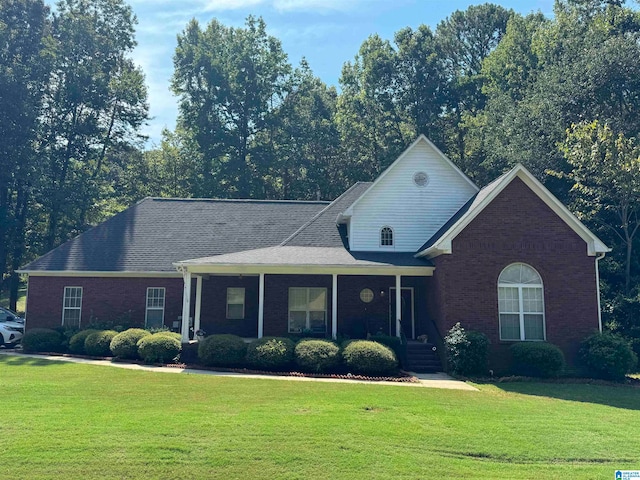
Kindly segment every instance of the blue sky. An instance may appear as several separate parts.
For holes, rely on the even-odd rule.
[[[214,18],[229,26],[242,26],[247,15],[262,16],[266,21],[268,33],[280,39],[291,63],[296,66],[302,57],[306,58],[315,74],[328,84],[337,86],[343,64],[355,56],[362,42],[370,35],[376,33],[384,38],[392,39],[395,32],[407,26],[415,28],[424,23],[435,29],[438,23],[457,10],[465,10],[469,5],[486,3],[482,1],[455,0],[200,0],[129,0],[138,19],[137,36],[138,45],[133,54],[135,60],[144,70],[149,91],[150,114],[153,118],[143,132],[150,137],[149,145],[158,144],[162,127],[174,128],[177,111],[177,98],[169,91],[169,81],[173,71],[172,58],[176,44],[176,37],[184,28],[189,20],[195,17],[204,25]],[[553,0],[499,0],[492,2],[525,14],[539,10],[547,16],[552,14]]]

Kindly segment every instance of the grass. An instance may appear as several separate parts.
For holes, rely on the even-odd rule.
[[[640,469],[640,388],[534,383],[479,385],[480,392],[444,390],[397,386],[245,379],[132,371],[1,355],[0,366],[4,412],[0,427],[0,478],[164,479],[205,478],[236,479],[298,479],[329,478],[352,479],[489,478],[613,478],[615,469]]]
[[[25,312],[26,303],[27,287],[25,283],[21,283],[18,290],[18,297],[16,307],[16,312],[22,314]],[[0,306],[7,308],[9,308],[9,293],[8,289],[3,289],[0,295]]]

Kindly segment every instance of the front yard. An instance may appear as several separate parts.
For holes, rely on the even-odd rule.
[[[127,478],[307,479],[312,478],[613,478],[615,469],[640,469],[640,388],[531,383],[479,385],[480,392],[426,389],[416,387],[246,379],[136,372],[113,368],[36,360],[2,355],[0,359],[3,417],[0,423],[0,478]]]

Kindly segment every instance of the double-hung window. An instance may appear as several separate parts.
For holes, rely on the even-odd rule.
[[[147,287],[146,304],[146,318],[145,322],[146,328],[159,328],[163,327],[164,323],[165,293],[165,287]]]
[[[227,290],[227,298],[226,319],[245,319],[245,288],[229,287]]]
[[[64,287],[63,303],[62,324],[65,327],[80,327],[81,317],[82,299],[83,287],[68,287]]]
[[[544,300],[542,279],[534,269],[526,264],[516,263],[505,268],[499,276],[498,287],[499,320],[500,326],[500,339],[508,341],[540,341],[545,340]]]
[[[315,333],[326,333],[327,311],[327,288],[308,287],[293,287],[289,289],[289,333],[301,333],[307,331]]]

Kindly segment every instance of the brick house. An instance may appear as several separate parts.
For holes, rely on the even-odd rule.
[[[332,202],[147,198],[23,267],[21,273],[28,273],[27,327],[85,326],[94,319],[114,320],[125,316],[130,323],[149,327],[166,326],[182,333],[185,343],[201,328],[208,333],[231,333],[250,338],[297,333],[333,337],[343,334],[354,338],[381,332],[413,339],[425,334],[437,344],[456,322],[469,329],[481,331],[491,339],[491,367],[504,369],[508,346],[519,341],[547,341],[560,347],[571,364],[581,340],[601,328],[598,281],[598,262],[609,249],[520,164],[480,190],[425,137],[421,136],[372,183],[357,183]]]

